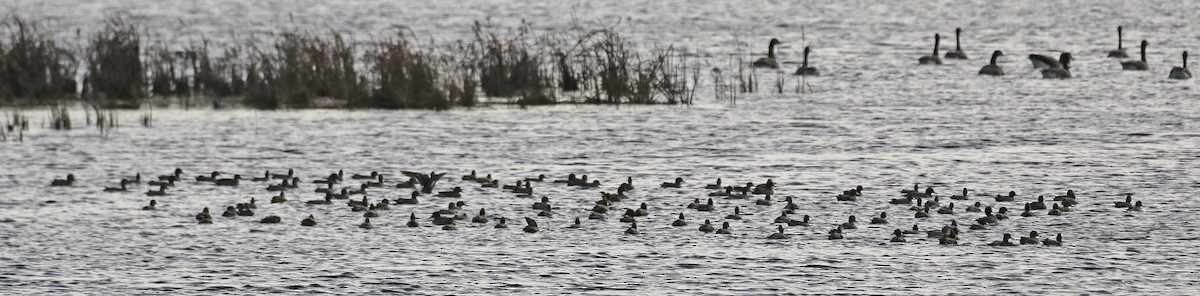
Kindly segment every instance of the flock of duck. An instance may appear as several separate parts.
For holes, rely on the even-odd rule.
[[[393,208],[419,204],[428,197],[449,199],[447,207],[433,212],[425,219],[418,218],[417,212],[410,212],[406,227],[419,227],[429,222],[445,230],[457,230],[459,221],[481,224],[496,222],[493,227],[499,229],[508,228],[508,217],[490,215],[486,209],[479,207],[477,215],[469,216],[462,186],[446,191],[435,191],[435,187],[446,173],[402,172],[407,180],[393,184],[385,183],[385,175],[376,172],[347,176],[340,170],[311,182],[320,198],[304,202],[308,206],[317,207],[331,205],[337,200],[344,200],[350,211],[363,213],[364,219],[358,226],[365,229],[375,228],[370,220]],[[718,228],[711,219],[704,220],[697,229],[702,233],[731,234],[731,223],[742,221],[742,207],[758,207],[758,212],[780,213],[772,222],[777,230],[766,239],[785,239],[791,236],[785,227],[808,227],[817,225],[808,214],[793,220],[800,207],[791,195],[780,203],[772,198],[777,192],[776,183],[769,179],[764,183],[724,184],[719,177],[715,183],[702,186],[706,200],[697,197],[685,207],[665,215],[678,217],[669,224],[674,227],[684,227],[692,224],[684,212],[703,212],[730,211]],[[966,188],[944,201],[931,186],[921,190],[917,184],[911,189],[900,190],[898,198],[885,201],[890,205],[909,212],[917,219],[929,218],[936,214],[951,217],[948,225],[924,232],[917,224],[908,229],[894,229],[888,242],[905,243],[908,235],[921,235],[938,240],[939,244],[957,244],[960,232],[955,201],[966,203],[971,200]],[[270,194],[270,204],[287,203],[290,195],[299,195],[301,180],[290,168],[286,174],[273,174],[268,171],[262,176],[247,180],[236,174],[231,177],[219,172],[195,176],[193,184],[200,185],[261,188]],[[472,171],[461,178],[463,185],[474,184],[487,190],[506,191],[518,197],[535,198],[533,183],[590,189],[603,187],[600,181],[570,174],[563,179],[550,181],[543,174],[533,178],[523,178],[509,184],[502,184],[490,175],[480,176]],[[1050,205],[1043,195],[1022,203],[1014,191],[994,196],[995,203],[1009,203],[1023,209],[1019,216],[1031,219],[1043,213],[1054,216],[1067,215],[1078,202],[1074,190],[1068,190],[1064,195],[1054,196]],[[118,187],[105,187],[104,192],[131,192],[131,187],[145,184],[152,188],[144,192],[146,196],[162,197],[171,195],[167,190],[184,183],[183,170],[177,168],[170,174],[159,176],[152,180],[143,180],[140,173],[131,178],[120,179]],[[634,192],[633,177],[615,187],[615,193],[600,191],[594,202],[581,207],[591,207],[587,220],[606,220],[609,214],[621,213],[615,209],[617,204],[631,198],[627,193]],[[967,228],[971,230],[985,230],[1010,218],[1009,207],[988,205],[976,201],[965,208],[965,212],[981,214]],[[534,233],[540,230],[536,217],[554,217],[558,208],[549,196],[541,196],[530,207],[532,215],[524,217],[523,232]],[[639,235],[638,221],[652,214],[647,203],[643,202],[635,209],[625,208],[618,221],[629,224],[623,231],[629,235]],[[1036,230],[1016,243],[1008,233],[990,246],[1011,246],[1019,244],[1041,244],[1049,246],[1063,245],[1061,233],[1052,238],[1041,238]],[[229,218],[255,216],[260,206],[253,197],[246,202],[227,206],[221,216]],[[856,216],[851,215],[842,223],[833,224],[826,237],[831,240],[843,239],[851,231],[861,227]],[[410,188],[412,193],[391,200],[383,198],[374,203],[368,196],[368,190],[381,187]],[[835,202],[884,201],[865,197],[863,186],[858,186],[828,199]],[[1128,194],[1124,200],[1114,202],[1114,206],[1129,211],[1141,211],[1143,204]],[[682,177],[658,185],[665,190],[689,190]],[[194,219],[201,224],[213,224],[216,220],[206,206]],[[72,173],[65,178],[53,180],[50,186],[75,186],[76,180]],[[889,224],[887,211],[869,220],[870,225],[884,227]],[[310,213],[300,221],[301,226],[317,226],[319,220]],[[285,219],[276,215],[269,215],[258,221],[264,223],[280,223]],[[156,210],[160,202],[152,198],[142,210]],[[567,228],[584,228],[579,216]],[[336,188],[349,180],[358,180],[360,184]],[[713,198],[726,200],[719,206]]]
[[[1068,52],[1062,52],[1057,59],[1050,56],[1038,54],[1030,54],[1029,58],[1035,69],[1040,69],[1044,79],[1059,79],[1072,78],[1071,68],[1072,55]],[[1140,44],[1140,60],[1127,60],[1119,63],[1124,70],[1144,71],[1149,69],[1146,54],[1146,50],[1149,45],[1148,41],[1142,40]],[[776,59],[775,47],[782,43],[777,39],[770,39],[767,56],[754,61],[752,66],[762,68],[779,68],[779,63]],[[1004,55],[1002,51],[997,50],[992,53],[989,64],[983,66],[979,71],[978,75],[1005,76],[1004,68],[997,64],[997,59]],[[933,51],[931,55],[922,56],[918,58],[918,64],[923,65],[943,65],[943,56],[939,54],[941,35],[935,33]],[[799,67],[793,74],[804,76],[820,76],[819,72],[816,68],[809,65],[808,58],[811,52],[811,48],[806,46],[803,51],[803,59]],[[1182,56],[1182,66],[1173,67],[1169,73],[1167,78],[1176,79],[1192,79],[1192,74],[1187,67],[1188,51],[1183,51]],[[968,60],[968,56],[962,49],[960,39],[963,30],[956,27],[955,34],[956,39],[955,49],[944,53],[944,59]],[[1114,58],[1130,58],[1129,54],[1123,46],[1123,28],[1118,26],[1118,48],[1109,51],[1107,57]]]

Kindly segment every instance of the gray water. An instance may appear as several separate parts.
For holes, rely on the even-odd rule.
[[[166,33],[181,19],[203,32],[239,32],[322,25],[362,35],[403,27],[445,42],[466,37],[469,22],[489,16],[498,24],[513,24],[524,18],[546,30],[567,30],[573,9],[581,21],[627,17],[637,25],[626,30],[639,42],[673,44],[719,68],[742,40],[758,55],[771,36],[790,43],[779,50],[782,59],[795,62],[803,43],[814,46],[813,62],[826,76],[808,79],[812,92],[796,93],[790,77],[785,94],[747,93],[734,105],[714,99],[708,83],[695,106],[557,106],[522,109],[498,106],[446,111],[223,111],[156,109],[150,129],[138,125],[140,112],[118,112],[121,126],[106,136],[87,126],[64,132],[41,128],[50,111],[24,110],[34,125],[22,142],[0,142],[0,293],[179,294],[351,293],[452,294],[786,294],[1002,294],[1194,294],[1197,289],[1197,170],[1200,142],[1194,81],[1169,81],[1164,77],[1200,34],[1187,12],[1197,11],[1197,2],[907,1],[893,4],[841,1],[660,1],[637,3],[486,1],[361,1],[345,5],[310,1],[170,1],[4,1],[25,17],[51,20],[65,28],[97,24],[106,13],[121,12]],[[320,198],[310,181],[341,169],[351,173],[385,172],[389,188],[368,189],[371,199],[405,197],[411,190],[392,188],[403,170],[449,172],[437,189],[465,188],[462,199],[425,197],[419,206],[394,205],[373,221],[376,229],[360,230],[361,215],[341,204],[313,207],[302,202]],[[973,201],[1016,210],[1039,195],[1054,196],[1073,188],[1081,203],[1064,216],[1013,217],[988,230],[965,230],[978,214],[965,211],[917,220],[906,207],[886,204],[914,183],[936,188],[943,198],[970,187]],[[752,200],[717,200],[717,211],[706,213],[684,208],[718,177],[729,183],[776,181],[777,199],[793,195],[801,207],[793,217],[811,215],[813,227],[786,227],[789,240],[766,240],[784,203],[758,207]],[[537,217],[528,198],[458,180],[472,169],[506,183],[543,173],[554,180],[576,172],[604,182],[602,189],[580,189],[535,182],[536,195],[551,197],[556,217]],[[264,183],[246,182],[235,188],[198,184],[191,179],[214,170],[253,176],[294,168],[306,183],[282,204],[270,204]],[[642,235],[627,236],[616,212],[603,221],[585,219],[600,191],[612,192],[628,176],[637,188],[615,210],[648,203],[651,215],[638,220]],[[149,199],[145,184],[126,193],[104,193],[102,188],[139,172],[146,178],[165,174],[182,167],[187,181],[170,190],[155,212],[139,210]],[[403,227],[410,212],[422,217],[460,199],[472,216],[482,207],[495,217],[487,226],[461,222],[459,231],[442,231],[425,218],[420,229]],[[1149,38],[1150,72],[1125,72],[1104,53],[1115,46],[1111,27],[1125,25],[1127,46]],[[966,29],[964,48],[973,59],[920,68],[914,60],[927,52],[935,32],[951,37],[956,26]],[[1025,54],[1073,51],[1076,79],[1049,82],[1029,67]],[[909,236],[907,244],[887,243],[893,228],[937,229],[953,219],[964,224],[959,246],[942,246],[924,236]],[[253,197],[260,201],[255,217],[216,218],[213,225],[197,225],[192,217],[206,206],[215,212]],[[1047,236],[1062,232],[1065,246],[987,247],[1006,232],[1021,237],[1033,229]],[[854,214],[864,222],[886,210],[891,224],[847,231],[845,240],[826,241],[824,233]],[[695,231],[704,218],[721,223],[739,205],[748,216],[732,223],[733,235],[722,236]],[[996,48],[1010,55],[1000,61],[1010,75],[1000,78],[973,75]],[[1146,204],[1144,212],[1130,213],[1111,207],[1128,192]],[[836,202],[834,195],[861,184],[866,190],[858,202]],[[46,186],[69,172],[80,178],[75,187]],[[536,217],[540,233],[521,233],[522,217]],[[1019,202],[994,202],[991,196],[1016,191]],[[682,189],[657,188],[677,176],[687,181]],[[682,211],[691,225],[677,228],[668,224]],[[510,230],[492,229],[499,216],[510,218]],[[266,215],[281,215],[282,224],[257,224]],[[300,227],[301,218],[316,215],[318,227]],[[577,217],[583,218],[584,229],[564,229]]]

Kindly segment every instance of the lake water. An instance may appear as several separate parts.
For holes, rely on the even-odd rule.
[[[999,294],[1191,294],[1198,289],[1198,212],[1200,141],[1196,82],[1165,79],[1181,52],[1195,46],[1200,31],[1190,15],[1200,1],[905,1],[883,4],[867,1],[657,1],[653,2],[525,1],[358,1],[347,4],[317,1],[2,1],[26,18],[50,20],[56,28],[94,26],[108,13],[125,12],[152,31],[171,32],[182,19],[197,31],[250,33],[290,26],[326,26],[364,36],[400,27],[446,42],[467,37],[470,22],[489,16],[500,25],[528,20],[543,30],[566,30],[575,16],[583,22],[629,18],[631,38],[646,44],[674,44],[713,67],[725,67],[739,39],[761,56],[768,38],[782,39],[781,59],[795,62],[804,44],[813,45],[812,63],[826,76],[806,79],[812,92],[796,93],[797,80],[789,76],[784,94],[744,94],[735,105],[712,99],[711,83],[704,85],[694,106],[555,106],[524,109],[497,106],[446,111],[225,111],[157,109],[150,129],[137,124],[142,111],[118,112],[121,126],[103,138],[92,126],[63,132],[44,128],[48,110],[24,110],[34,126],[21,142],[0,142],[0,292],[4,294],[92,293],[135,294],[399,293],[404,294]],[[462,199],[425,197],[420,205],[396,205],[373,220],[375,230],[358,229],[363,217],[338,201],[322,207],[303,204],[321,197],[310,182],[340,169],[350,173],[385,172],[389,187],[367,189],[372,200],[405,196],[412,190],[392,188],[403,170],[449,172],[436,188],[464,187]],[[776,181],[776,199],[793,195],[799,207],[795,216],[811,215],[813,227],[787,226],[788,240],[766,240],[784,203],[758,207],[752,200],[717,199],[715,212],[697,212],[684,206],[710,192],[702,187],[719,177],[728,183]],[[936,188],[943,200],[967,186],[973,201],[1018,210],[988,231],[965,229],[979,214],[962,211],[918,220],[907,207],[886,203],[914,183]],[[537,218],[530,199],[458,179],[473,169],[507,183],[541,174],[558,180],[573,172],[604,182],[600,190],[534,183],[536,195],[550,197],[556,216]],[[235,188],[195,183],[192,177],[216,170],[248,177],[294,168],[305,183],[281,204],[270,204],[266,183],[246,182]],[[471,216],[481,208],[509,219],[510,230],[463,222],[458,231],[442,231],[425,218],[418,229],[402,227],[411,212],[422,218],[460,199]],[[155,211],[140,211],[149,199],[144,184],[127,193],[104,193],[102,188],[139,172],[145,177],[167,174],[176,167],[185,170],[185,182],[169,190]],[[964,47],[972,59],[935,67],[916,66],[916,59],[929,51],[933,32],[952,37],[955,26],[964,28]],[[1150,72],[1126,72],[1104,53],[1115,47],[1112,28],[1124,24],[1127,47],[1148,38]],[[1025,57],[1028,53],[1057,54],[1056,49],[1074,53],[1075,80],[1043,81]],[[1080,203],[1064,216],[1017,217],[1022,203],[1070,190],[1077,192]],[[944,246],[920,234],[901,244],[887,243],[893,229],[937,229],[953,219],[964,225],[958,246]],[[585,219],[601,191],[611,192],[628,176],[637,188],[602,221]],[[254,217],[216,218],[212,225],[197,225],[193,216],[206,206],[215,212],[253,197],[260,201]],[[1064,246],[988,247],[1005,233],[1020,237],[1032,231],[1064,236]],[[825,232],[856,214],[862,225],[882,211],[889,214],[890,225],[847,230],[844,240],[826,240]],[[747,215],[725,236],[698,232],[699,221],[725,222],[736,205]],[[637,218],[641,236],[624,235],[619,211],[647,202],[650,216]],[[1009,75],[1001,78],[975,76],[993,49],[1010,55],[1000,60]],[[1127,193],[1146,204],[1144,212],[1130,213],[1112,206]],[[837,202],[833,196],[861,184],[866,190],[857,202]],[[542,228],[538,234],[522,233],[523,217],[535,217]],[[69,172],[80,179],[74,187],[46,186]],[[687,181],[680,190],[657,187],[677,176]],[[1018,202],[996,202],[990,197],[1015,190]],[[281,225],[256,223],[269,214],[283,217]],[[680,212],[687,215],[688,227],[669,226]],[[299,221],[312,213],[319,226],[302,228]],[[577,217],[583,218],[583,229],[565,229]],[[83,110],[75,109],[76,126],[83,125]],[[765,82],[778,74],[759,69]]]

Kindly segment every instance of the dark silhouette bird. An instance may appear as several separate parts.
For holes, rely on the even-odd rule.
[[[413,172],[409,171],[404,171],[403,174],[412,178],[415,178],[422,187],[421,192],[424,193],[432,193],[435,185],[437,181],[441,179],[445,174],[445,173],[438,174],[433,172],[427,175],[420,173]]]

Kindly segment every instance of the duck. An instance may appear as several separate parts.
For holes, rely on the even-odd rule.
[[[283,191],[288,190],[286,189],[292,188],[291,185],[288,180],[284,179],[286,180],[282,180],[280,184],[272,184],[268,185],[266,189],[268,192]],[[319,192],[320,188],[318,188]]]
[[[980,202],[976,202],[972,205],[969,205],[966,209],[967,212],[981,212],[982,205]]]
[[[946,214],[953,215],[954,213],[954,203],[950,203],[948,206],[939,208],[937,211],[938,214]]]
[[[129,183],[134,184],[136,185],[141,183],[142,182],[142,178],[140,173],[135,173],[135,177],[127,179],[123,178],[122,180],[126,180]]]
[[[628,235],[636,235],[640,234],[640,231],[638,230],[636,222],[632,222],[634,223],[631,223],[630,227],[626,229],[624,233]]]
[[[323,199],[319,200],[311,200],[306,202],[306,204],[313,205],[323,205],[332,204],[332,195],[328,193],[326,193]]]
[[[1010,241],[1013,235],[1006,233],[1003,236],[1002,240],[989,243],[989,246],[1014,246],[1017,244],[1015,244]]]
[[[407,176],[411,178],[415,178],[422,187],[421,192],[424,193],[432,193],[437,181],[441,179],[446,173],[439,174],[435,172],[430,172],[427,176],[426,174],[408,171],[403,171],[402,173]]]
[[[329,193],[334,192],[333,187],[334,183],[324,183],[327,185],[323,188],[319,187],[314,189],[314,192],[319,193]]]
[[[810,47],[806,46],[803,52],[803,59],[801,64],[799,68],[795,71],[794,75],[803,76],[820,76],[819,70],[815,67],[811,67],[808,62],[808,57],[811,51]]]
[[[481,185],[482,188],[500,188],[499,181],[497,180],[492,180],[491,182],[484,184]]]
[[[168,195],[166,191],[165,190],[167,186],[163,185],[160,185],[158,190],[152,190],[154,189],[148,190],[145,194],[148,196],[164,196]]]
[[[856,217],[852,214],[849,218],[848,222],[844,223],[840,225],[842,229],[857,229],[856,222]]]
[[[269,170],[264,173],[263,177],[252,177],[251,181],[256,182],[262,182],[271,180],[271,174]]]
[[[576,217],[573,224],[565,228],[572,229],[577,229],[582,228],[580,218]]]
[[[843,229],[840,225],[835,228],[829,231],[829,235],[826,237],[830,240],[838,240],[843,239]]]
[[[544,196],[543,196],[539,202],[536,202],[532,204],[531,208],[534,209],[542,210],[551,209],[550,202],[549,198]]]
[[[143,207],[142,210],[148,210],[146,211],[152,210],[156,210],[157,202],[157,201],[152,199],[149,203],[148,205]]]
[[[238,210],[233,206],[227,206],[226,210],[223,212],[222,217],[234,217],[238,216]]]
[[[712,198],[709,198],[706,204],[701,204],[696,207],[696,210],[701,211],[708,212],[713,211],[715,207],[714,206]]]
[[[887,215],[886,212],[882,212],[879,217],[875,217],[871,219],[870,224],[887,224],[888,222],[886,219]]]
[[[736,206],[733,214],[728,215],[724,218],[734,220],[741,220],[742,218],[740,211],[740,207]]]
[[[648,216],[649,212],[648,211],[648,207],[647,203],[643,202],[638,209],[634,211],[633,216],[637,217],[641,217]]]
[[[731,234],[730,226],[729,222],[723,222],[722,227],[714,232],[717,234]]]
[[[751,193],[758,195],[769,195],[774,194],[774,190],[775,184],[772,179],[768,179],[765,183],[756,185],[752,187]],[[748,183],[748,187],[750,187]]]
[[[396,204],[418,204],[420,203],[418,197],[421,194],[417,191],[413,191],[410,195],[411,196],[410,198],[406,198],[398,197],[395,201]]]
[[[415,188],[415,187],[418,182],[416,178],[410,177],[407,181],[399,183],[394,187],[396,188]]]
[[[270,175],[272,179],[279,179],[286,180],[296,178],[295,174],[293,169],[289,169],[287,174],[268,174]]]
[[[939,244],[944,245],[956,245],[957,243],[958,233],[956,228],[951,228],[950,226],[946,226],[941,230],[941,234],[939,236]]]
[[[126,192],[127,190],[127,185],[129,181],[123,178],[120,182],[120,187],[106,187],[102,190],[105,192]]]
[[[282,221],[281,217],[280,217],[276,215],[270,215],[260,220],[260,223],[265,224],[276,224],[281,222]]]
[[[372,223],[371,222],[369,217],[364,217],[364,222],[358,226],[360,227],[358,228],[365,229],[373,229],[374,227]]]
[[[923,206],[917,210],[914,214],[914,218],[927,218],[931,215],[929,215],[929,211],[931,208],[931,206],[927,204]]]
[[[461,187],[455,187],[450,191],[442,191],[437,194],[438,197],[443,197],[458,198],[462,197],[462,193],[463,191]]]
[[[686,226],[687,224],[683,213],[679,213],[677,219],[673,221],[671,225],[677,227]]]
[[[302,226],[316,226],[317,223],[314,216],[310,214],[307,218],[303,219],[301,223]]]
[[[1043,210],[1047,209],[1045,202],[1044,196],[1039,195],[1037,200],[1038,201],[1029,203],[1030,209],[1035,210]]]
[[[236,215],[239,216],[254,216],[254,212],[251,209],[247,204],[237,204],[236,210],[237,209]]]
[[[68,174],[65,179],[56,179],[52,180],[51,185],[52,187],[73,186],[76,180],[73,174]]]
[[[375,171],[372,171],[369,175],[355,174],[352,175],[351,179],[358,180],[372,179],[376,179],[379,175],[379,173]]]
[[[997,220],[1003,220],[1008,219],[1008,214],[1007,216],[1008,211],[1007,208],[1002,206],[994,216],[995,216]]]
[[[1032,211],[1032,209],[1031,204],[1027,202],[1024,206],[1024,210],[1021,214],[1022,217],[1033,217],[1037,215]]]
[[[479,211],[478,215],[472,218],[472,223],[485,223],[489,222],[489,218],[486,215],[486,211],[482,207]]]
[[[211,224],[212,217],[210,211],[208,207],[204,207],[206,208],[203,208],[202,212],[196,215],[195,218],[197,220],[201,223],[204,224]]]
[[[909,208],[909,210],[914,211],[922,211],[927,209],[924,205],[922,198],[917,198],[915,204]]]
[[[960,37],[962,32],[962,28],[956,28],[955,32],[956,36],[956,46],[954,50],[948,51],[945,55],[945,59],[954,59],[967,60],[968,56],[965,53],[961,48]]]
[[[773,204],[773,202],[771,198],[771,195],[765,195],[763,199],[756,200],[755,203],[756,205],[769,206]]]
[[[792,220],[787,216],[789,212],[785,211],[784,211],[780,213],[782,214],[776,218],[775,219],[773,223],[786,223]]]
[[[461,179],[462,180],[475,180],[477,177],[476,171],[474,170],[473,169],[470,173],[470,174],[462,176]]]
[[[350,194],[348,188],[342,188],[340,192],[341,193],[327,193],[334,199],[348,199]]]
[[[618,220],[621,222],[628,223],[635,222],[636,220],[635,216],[633,214],[633,210],[629,209],[626,209],[626,211],[622,217],[622,218]]]
[[[535,233],[539,231],[538,225],[534,219],[525,216],[525,220],[527,224],[522,230],[523,232],[530,233]]]
[[[895,229],[893,233],[893,236],[889,242],[898,243],[906,242],[906,240],[901,229]]]
[[[337,173],[333,173],[328,176],[324,179],[320,179],[312,181],[312,183],[321,184],[336,184],[340,183],[340,178],[338,174]]]
[[[723,187],[721,178],[718,178],[715,184],[707,184],[705,187],[705,189],[722,189]]]
[[[170,180],[162,181],[151,181],[146,183],[150,186],[158,186],[162,187],[173,186],[175,185],[175,179],[168,179]]]
[[[1066,52],[1060,54],[1060,58],[1056,59],[1049,56],[1038,54],[1030,54],[1029,58],[1035,69],[1041,69],[1062,68],[1061,58],[1068,55]]]
[[[589,220],[603,220],[606,218],[603,213],[593,212],[591,212],[588,217]]]
[[[1141,59],[1139,60],[1125,61],[1121,63],[1123,70],[1148,70],[1148,67],[1146,55],[1146,49],[1149,44],[1147,40],[1143,40],[1140,44],[1140,55]]]
[[[195,177],[196,182],[213,182],[217,180],[221,174],[221,173],[217,171],[213,171],[208,175],[200,175]]]
[[[534,178],[525,178],[524,181],[529,182],[544,182],[546,178],[547,177],[543,174],[539,174],[538,177]]]
[[[1125,201],[1121,202],[1123,201],[1114,202],[1115,207],[1118,208],[1127,208],[1132,205],[1132,194],[1127,194]]]
[[[1055,67],[1043,70],[1042,69],[1043,78],[1048,79],[1064,79],[1074,77],[1070,71],[1071,53],[1063,53],[1061,57],[1060,56],[1061,67]]]
[[[675,178],[674,182],[663,182],[660,186],[663,188],[680,188],[682,187],[683,179],[680,177],[676,177],[678,178]]]
[[[1188,52],[1184,51],[1182,54],[1182,67],[1173,67],[1169,74],[1168,78],[1173,79],[1180,79],[1180,80],[1192,78],[1192,74],[1187,67],[1187,62]]]
[[[634,187],[632,184],[632,177],[627,177],[627,179],[625,183],[623,183],[618,186],[618,190],[619,192],[624,191],[630,191],[634,189]],[[681,178],[677,178],[677,183],[682,183],[682,179]]]
[[[494,227],[496,229],[507,229],[508,227],[507,222],[507,218],[505,217],[501,217],[499,221]]]
[[[441,229],[445,231],[454,231],[458,230],[457,225],[453,219],[450,219],[448,223],[444,224],[443,224]]]
[[[363,184],[369,187],[383,187],[384,185],[383,175],[379,174],[376,179],[372,181],[368,181]]]
[[[697,197],[693,202],[689,203],[687,206],[688,209],[696,209],[702,204]]]
[[[920,230],[918,225],[916,224],[915,223],[911,229],[912,230],[905,230],[904,229],[903,234],[907,234],[912,235],[923,233]]]
[[[855,190],[848,190],[850,191],[845,191],[842,193],[836,196],[836,200],[839,201],[856,201],[857,199],[858,193],[857,195]]]
[[[768,53],[767,57],[758,59],[752,63],[753,67],[760,68],[770,68],[775,69],[779,68],[779,64],[776,60],[775,49],[777,45],[781,44],[780,40],[772,38],[769,43]]]
[[[433,219],[433,224],[436,225],[446,225],[452,223],[454,221],[453,217],[447,217],[443,216],[442,212],[438,211],[433,213],[431,218]]]
[[[908,197],[917,198],[927,198],[931,197],[936,193],[934,189],[931,187],[927,187],[925,191],[923,192],[911,192],[907,194]]]
[[[1114,58],[1127,58],[1130,56],[1127,52],[1123,47],[1123,29],[1120,25],[1117,29],[1118,35],[1118,48],[1113,50],[1109,51],[1107,57]]]
[[[1061,246],[1062,244],[1062,238],[1061,233],[1058,233],[1054,239],[1050,239],[1048,238],[1042,241],[1042,244],[1046,246]]]
[[[893,199],[888,203],[893,204],[902,204],[900,205],[907,204],[912,204],[913,200],[913,197],[906,197],[902,198]]]
[[[287,201],[286,197],[285,196],[285,192],[280,192],[280,194],[272,197],[271,201],[269,202],[274,203],[282,203]]]
[[[1036,231],[1031,231],[1029,235],[1029,236],[1020,238],[1019,243],[1022,245],[1030,244],[1034,244],[1035,245],[1040,243],[1039,239],[1038,238],[1038,232]]]
[[[1060,195],[1053,198],[1054,201],[1062,201],[1068,199],[1074,200],[1076,198],[1073,190],[1068,190],[1065,195]]]
[[[709,233],[714,232],[715,230],[714,226],[712,225],[710,220],[706,219],[704,222],[698,229],[700,232]]]
[[[968,190],[967,188],[963,188],[962,193],[961,195],[952,195],[951,194],[950,199],[955,200],[967,200],[969,199]]]
[[[977,223],[982,225],[995,224],[1000,220],[996,218],[992,211],[992,208],[989,206],[984,209],[985,216],[976,219]]]
[[[995,197],[995,201],[998,202],[1011,202],[1015,201],[1015,197],[1016,195],[1015,191],[1010,191],[1007,196],[1003,195],[998,195]]]
[[[1142,201],[1137,201],[1135,204],[1127,208],[1126,211],[1134,211],[1138,212],[1142,211]]]
[[[1055,216],[1059,216],[1063,214],[1062,213],[1060,206],[1059,208],[1059,204],[1055,203],[1056,204],[1053,204],[1051,209],[1048,213],[1047,215]]]
[[[343,188],[344,192],[347,192],[344,194],[351,195],[366,195],[367,193],[367,188],[370,186],[367,184],[359,184],[361,185],[357,189],[351,190],[346,189],[348,188]]]
[[[554,180],[553,183],[564,183],[568,185],[568,186],[572,186],[577,182],[577,178],[575,174],[574,173],[570,173],[565,180]]]
[[[934,49],[932,55],[923,56],[919,58],[919,65],[942,65],[943,63],[942,59],[939,55],[940,38],[940,34],[935,34],[935,44]]]
[[[235,174],[233,178],[217,179],[214,181],[217,186],[238,186],[240,182],[242,176]]]
[[[548,209],[544,209],[538,213],[537,216],[542,217],[553,217],[553,215],[554,215],[552,211]]]
[[[375,205],[374,210],[378,210],[383,211],[390,210],[390,201],[386,199],[382,199],[379,203]]]
[[[787,235],[784,233],[784,229],[782,225],[777,225],[777,232],[773,233],[769,236],[766,238],[771,239],[786,239]]]
[[[734,193],[731,191],[726,194],[726,199],[748,199],[750,196],[748,191],[750,190],[746,187],[743,187],[738,193]]]

